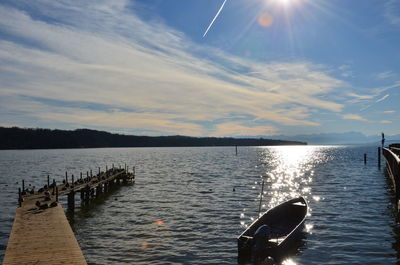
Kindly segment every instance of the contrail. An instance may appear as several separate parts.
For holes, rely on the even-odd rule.
[[[223,8],[227,0],[224,0],[224,1],[220,8],[215,16],[206,30],[203,36],[204,38],[213,24],[215,20],[216,20]]]

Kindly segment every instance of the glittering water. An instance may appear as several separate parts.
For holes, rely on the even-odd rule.
[[[65,171],[77,175],[90,169],[127,163],[129,167],[136,166],[137,179],[134,185],[121,187],[109,196],[85,209],[77,208],[71,223],[84,254],[90,264],[237,264],[237,248],[236,237],[257,217],[262,179],[265,181],[263,211],[285,200],[301,195],[306,196],[310,207],[303,238],[297,248],[284,260],[282,264],[395,264],[399,262],[400,230],[394,214],[393,197],[389,181],[377,167],[376,148],[360,147],[328,147],[300,146],[296,147],[240,147],[237,157],[233,147],[183,148],[128,148],[0,151],[0,225],[0,260],[2,260],[14,215],[17,198],[16,193],[23,177],[27,184],[39,186],[44,184],[47,174],[59,181],[63,178]],[[363,162],[363,153],[368,153],[369,160],[366,166]]]

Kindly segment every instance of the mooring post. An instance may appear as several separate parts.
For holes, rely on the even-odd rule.
[[[52,195],[55,195],[56,183],[55,179],[53,179],[53,188]]]
[[[82,182],[82,172],[80,172],[80,179]]]
[[[100,176],[101,169],[100,171],[100,167],[98,167],[98,173]]]
[[[50,187],[50,182],[49,173],[47,176],[47,186],[49,190]]]
[[[58,191],[58,187],[56,187],[56,202],[58,202],[58,198],[59,192]]]
[[[108,170],[108,166],[106,164],[105,169],[106,167],[106,173]]]
[[[21,188],[18,188],[18,204],[20,208],[22,205],[22,201]]]
[[[238,150],[237,145],[235,146],[236,156],[238,154]]]
[[[94,176],[93,175],[92,172],[92,168],[90,171],[90,177]]]
[[[75,205],[75,195],[74,190],[70,190],[72,191],[68,194],[68,210],[73,211],[74,211]]]
[[[73,189],[74,181],[74,175],[72,173],[72,186],[71,186]]]
[[[65,175],[65,181],[67,185],[68,182],[68,175],[66,170]]]
[[[25,182],[26,181],[22,180],[22,191],[25,191]]]
[[[380,170],[381,166],[381,147],[378,147],[378,167]]]
[[[112,169],[114,169],[114,163],[112,163]]]
[[[364,164],[367,164],[367,155],[368,154],[364,153]]]
[[[133,166],[133,173],[135,176],[135,166]]]
[[[80,193],[81,203],[82,205],[85,201],[85,193],[84,189],[80,189]]]
[[[89,203],[90,197],[90,189],[88,185],[87,185],[85,189],[85,202],[86,204]]]

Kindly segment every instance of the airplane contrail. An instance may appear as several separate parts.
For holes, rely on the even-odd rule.
[[[220,8],[213,19],[203,35],[204,38],[213,24],[215,20],[216,20],[223,8],[227,0],[224,0],[224,1]]]

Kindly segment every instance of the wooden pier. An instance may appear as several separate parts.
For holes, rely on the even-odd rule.
[[[111,169],[101,172],[100,167],[98,174],[93,176],[92,172],[88,172],[84,178],[82,172],[77,180],[72,174],[69,180],[67,172],[62,184],[57,185],[54,179],[51,185],[49,175],[47,178],[47,184],[42,188],[36,191],[33,189],[25,189],[25,183],[23,180],[23,187],[19,189],[18,200],[19,206],[16,211],[16,214],[4,258],[3,265],[48,264],[87,264],[85,259],[71,228],[62,207],[58,202],[60,196],[68,195],[68,210],[73,211],[75,207],[75,194],[80,193],[81,204],[89,204],[93,199],[98,198],[101,194],[109,191],[112,187],[121,183],[126,183],[130,181],[134,181],[135,175],[135,169],[130,173],[126,165],[124,169],[111,167]]]
[[[388,148],[383,148],[383,154],[386,160],[386,169],[390,178],[391,178],[396,196],[396,200],[399,211],[400,203],[400,152],[400,148],[394,147],[390,147]]]

